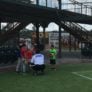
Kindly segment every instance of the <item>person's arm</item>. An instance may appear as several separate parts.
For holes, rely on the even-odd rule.
[[[50,50],[49,51],[48,55],[49,57],[53,56]]]
[[[32,56],[32,58],[30,62],[30,65],[28,66],[33,67],[34,65],[34,56]]]
[[[33,54],[30,64],[31,63],[32,66],[34,63],[34,56]]]
[[[56,56],[57,53],[56,48],[54,53]]]

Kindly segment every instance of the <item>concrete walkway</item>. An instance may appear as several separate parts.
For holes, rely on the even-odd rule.
[[[67,63],[65,64],[71,63],[71,64],[84,63],[92,63],[92,59],[84,59],[72,58],[64,58],[62,59],[57,59],[57,62],[62,63]]]

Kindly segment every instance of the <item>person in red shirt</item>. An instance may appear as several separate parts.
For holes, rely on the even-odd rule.
[[[26,54],[27,48],[25,44],[23,44],[20,49],[21,56],[22,62],[22,70],[25,74],[26,70]]]
[[[25,53],[25,62],[26,68],[26,72],[29,72],[30,68],[29,66],[32,56],[32,52],[28,47]]]
[[[30,63],[32,56],[32,52],[28,47],[26,52],[25,53],[25,57],[28,65]]]
[[[27,48],[25,44],[23,44],[20,50],[21,56],[23,58],[25,58],[25,54],[27,50]]]

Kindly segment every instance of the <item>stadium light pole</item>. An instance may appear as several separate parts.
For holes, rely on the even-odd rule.
[[[62,44],[61,38],[63,38],[61,36],[62,32],[61,31],[61,27],[60,22],[59,25],[59,49],[58,47],[59,51],[58,54],[59,52],[58,57],[61,58],[61,54]],[[61,0],[58,0],[59,10],[61,10]],[[60,19],[59,19],[59,23],[60,21],[61,23]],[[57,16],[59,17],[59,15]]]
[[[39,0],[36,0],[36,4],[39,5]]]
[[[0,33],[1,31],[1,21],[0,23]]]
[[[36,42],[38,49],[39,47],[39,43],[40,45],[39,40],[39,25],[40,27],[39,23],[37,23],[35,24],[36,28]]]
[[[82,13],[82,8],[83,4],[81,3],[80,2],[81,6],[81,15]]]
[[[61,11],[62,7],[62,0],[56,0],[58,1],[59,8]]]
[[[91,8],[91,17],[92,15],[92,6]]]
[[[46,8],[47,6],[47,0],[46,1]]]

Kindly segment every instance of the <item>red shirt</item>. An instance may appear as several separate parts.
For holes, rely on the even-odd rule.
[[[31,50],[27,50],[25,54],[26,59],[31,59],[32,57],[32,51]]]
[[[26,47],[22,47],[20,50],[22,58],[23,57],[25,57],[25,54],[27,50]]]

